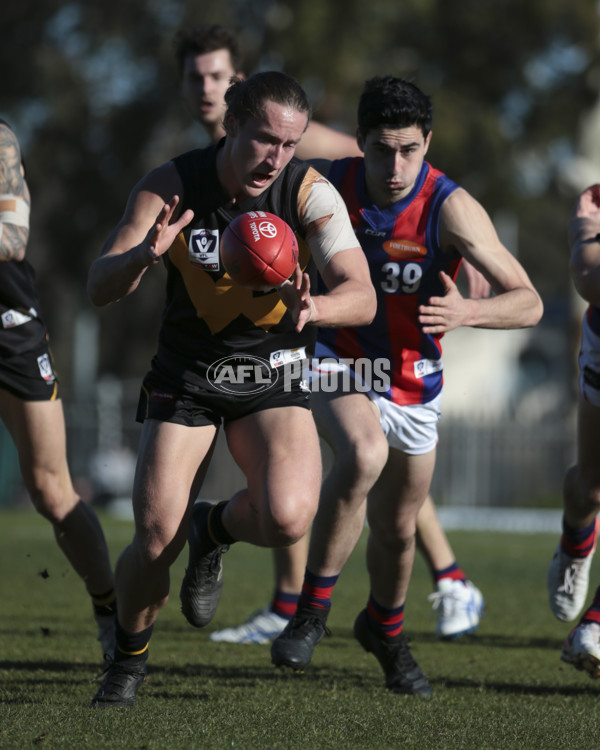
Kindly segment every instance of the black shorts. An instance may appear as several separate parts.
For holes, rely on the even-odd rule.
[[[142,383],[136,418],[138,422],[150,419],[190,426],[221,425],[270,408],[294,406],[310,409],[310,391],[298,377],[291,383],[282,378],[267,390],[251,395],[244,395],[221,392],[210,388],[198,389],[194,392],[184,389],[157,376],[150,371]]]
[[[35,350],[18,354],[0,355],[0,388],[8,391],[17,397],[25,401],[51,401],[59,398],[59,380],[54,368],[52,353],[46,341]]]

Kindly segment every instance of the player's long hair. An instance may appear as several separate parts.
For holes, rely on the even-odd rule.
[[[231,85],[225,94],[225,100],[227,107],[225,119],[232,115],[242,125],[249,119],[260,119],[265,102],[270,101],[289,107],[310,117],[311,109],[307,95],[296,79],[282,72],[276,71],[263,71],[255,74],[246,79],[233,78]]]

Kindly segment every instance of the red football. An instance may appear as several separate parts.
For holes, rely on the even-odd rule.
[[[231,278],[240,285],[257,291],[265,291],[278,287],[292,275],[298,261],[298,245],[294,232],[286,222],[274,214],[261,211],[251,211],[238,216],[228,225],[223,234],[220,249],[223,266]]]

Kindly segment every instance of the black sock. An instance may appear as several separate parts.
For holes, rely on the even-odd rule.
[[[153,625],[143,631],[136,633],[129,633],[124,630],[117,620],[116,629],[116,635],[117,647],[115,651],[115,661],[131,663],[141,663],[145,662],[148,656],[149,644],[153,629]]]
[[[227,531],[224,526],[222,518],[223,513],[229,501],[221,501],[210,510],[207,521],[208,533],[212,541],[218,546],[227,545],[231,545],[237,541]]]
[[[103,594],[90,594],[94,610],[97,615],[104,616],[108,616],[116,614],[116,597],[114,588],[112,588]]]

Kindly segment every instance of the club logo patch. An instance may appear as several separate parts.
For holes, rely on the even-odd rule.
[[[41,377],[48,383],[54,383],[56,378],[52,368],[52,365],[48,354],[43,354],[37,358],[37,361]]]
[[[219,241],[219,233],[217,229],[212,229],[200,228],[191,231],[188,246],[188,257],[191,264],[192,265],[206,271],[211,271],[215,272],[220,270]]]

